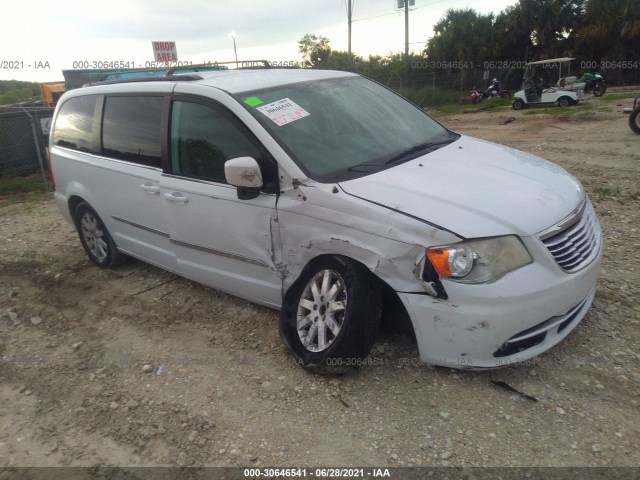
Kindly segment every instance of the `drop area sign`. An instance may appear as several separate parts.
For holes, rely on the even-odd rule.
[[[177,49],[175,41],[152,41],[153,52],[155,61],[164,63],[169,62],[177,62],[178,60]]]

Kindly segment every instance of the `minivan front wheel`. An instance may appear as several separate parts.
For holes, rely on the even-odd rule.
[[[90,260],[102,268],[114,268],[120,265],[126,261],[128,257],[117,250],[115,243],[101,219],[88,203],[82,202],[76,206],[74,218],[76,226],[83,247]]]
[[[290,289],[285,296],[281,313],[281,334],[285,343],[294,356],[297,363],[305,369],[322,374],[334,374],[345,373],[352,368],[362,364],[374,342],[380,321],[381,311],[380,293],[376,280],[363,266],[343,257],[325,257],[307,267],[299,279]]]

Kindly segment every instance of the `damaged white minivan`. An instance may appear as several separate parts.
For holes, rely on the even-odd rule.
[[[490,368],[524,361],[556,345],[578,325],[593,301],[601,261],[603,237],[593,208],[580,182],[558,166],[527,153],[453,133],[395,93],[370,80],[351,73],[313,70],[264,69],[199,73],[91,86],[66,93],[57,105],[50,142],[50,156],[57,205],[78,231],[84,250],[97,266],[114,268],[130,256],[242,298],[281,310],[281,336],[299,365],[324,374],[367,362],[384,308],[396,304],[411,320],[422,361],[454,368]]]

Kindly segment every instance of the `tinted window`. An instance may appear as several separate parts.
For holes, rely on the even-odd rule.
[[[153,96],[119,97],[107,97],[104,108],[102,138],[103,154],[109,157],[156,167],[161,167],[161,127],[162,105],[163,98]]]
[[[96,95],[89,95],[69,99],[61,107],[57,117],[53,133],[53,144],[61,147],[65,147],[87,152],[93,152],[93,137],[92,128],[93,118],[96,102]]]
[[[213,108],[203,105],[189,102],[175,101],[172,108],[171,131],[171,155],[172,171],[177,174],[225,183],[224,164],[227,160],[243,156],[249,156],[259,160],[261,155],[259,149],[221,112]]]

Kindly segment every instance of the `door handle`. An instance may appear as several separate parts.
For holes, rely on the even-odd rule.
[[[147,192],[153,194],[159,194],[160,192],[160,187],[149,182],[144,182],[146,183],[141,184],[141,188]]]
[[[181,193],[179,192],[172,192],[170,193],[165,193],[164,196],[167,200],[177,203],[188,203],[189,199]]]

